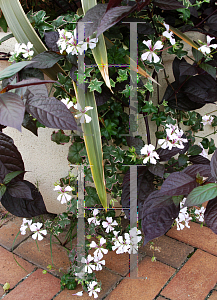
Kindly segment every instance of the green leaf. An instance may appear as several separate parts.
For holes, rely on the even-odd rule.
[[[113,157],[114,155],[114,161],[115,163],[119,162],[122,163],[124,159],[125,152],[119,147],[116,147],[112,152]]]
[[[126,81],[128,78],[128,70],[126,69],[124,70],[120,69],[118,71],[118,75],[120,76],[117,77],[117,81],[120,82]]]
[[[69,162],[73,164],[82,163],[83,159],[82,161],[82,155],[81,157],[80,151],[84,148],[84,144],[83,143],[79,143],[75,142],[69,147],[68,160]]]
[[[59,132],[53,132],[52,136],[51,134],[51,139],[52,141],[57,143],[58,144],[62,144],[62,145],[69,142],[70,138],[70,136],[65,135],[63,131],[62,133],[62,130],[57,131]]]
[[[160,111],[162,112],[157,113],[159,114],[154,114],[151,119],[151,121],[155,121],[157,126],[160,126],[164,120],[165,121],[167,119],[164,112]]]
[[[115,87],[115,83],[110,77],[110,83],[111,87]]]
[[[185,203],[185,206],[190,206],[199,205],[205,202],[215,198],[217,195],[217,184],[215,183],[210,183],[203,186],[196,187],[196,188],[192,190],[192,191],[188,196]]]
[[[1,14],[0,21],[0,26],[6,34],[7,31],[7,23],[5,19],[3,14]]]
[[[93,187],[88,186],[86,187],[85,188],[85,189],[88,195],[85,195],[85,206],[88,207],[93,207],[97,204],[100,204],[100,201],[98,196],[97,193],[96,189]]]
[[[105,128],[101,128],[101,134],[105,136],[107,139],[111,139],[111,135],[116,135],[117,133],[117,124],[115,123],[110,119],[106,119],[105,122]]]
[[[100,93],[102,92],[101,86],[103,83],[104,82],[100,81],[96,78],[95,79],[91,81],[88,87],[90,90],[90,92],[93,92],[95,90]]]
[[[153,92],[154,90],[152,83],[149,81],[145,84],[145,88],[150,92]]]
[[[114,185],[117,181],[115,175],[115,173],[113,176],[109,177],[107,175],[106,180],[106,186],[110,191],[112,189],[113,183]]]
[[[14,37],[13,33],[8,34],[7,36],[5,36],[1,39],[0,40],[0,46],[2,42],[3,43],[5,41],[6,41],[11,38]]]
[[[180,167],[185,165],[186,164],[188,160],[188,156],[184,154],[180,154],[178,158],[178,163]]]
[[[0,73],[0,81],[7,78],[11,77],[17,73],[25,67],[33,62],[34,61],[23,61],[21,62],[20,62],[13,64],[6,68],[2,71]]]
[[[198,49],[198,48],[197,44],[192,41],[192,40],[179,30],[174,28],[171,25],[169,29],[176,35],[184,41],[191,46],[196,49]]]
[[[143,105],[142,111],[147,113],[149,115],[153,113],[157,113],[158,111],[157,107],[155,107],[152,101],[148,102],[148,100],[145,105],[144,107]]]
[[[197,63],[198,62],[203,58],[203,53],[199,51],[192,47],[192,53]]]
[[[182,201],[183,197],[183,195],[179,195],[177,196],[172,196],[172,199],[175,205],[178,206],[181,201]]]
[[[4,194],[6,190],[6,186],[2,184],[0,186],[0,200]]]
[[[213,141],[212,137],[209,143],[209,147],[208,154],[212,154],[215,150],[216,148],[214,140]]]
[[[65,228],[65,226],[70,224],[71,223],[69,217],[68,219],[68,215],[67,213],[63,213],[59,215],[59,219],[58,223],[61,228]]]
[[[5,185],[7,184],[14,178],[20,174],[24,172],[25,171],[13,171],[15,172],[11,172],[7,174],[6,175],[3,182]]]
[[[216,68],[210,65],[205,63],[202,63],[198,66],[207,72],[209,74],[215,79],[216,79]]]
[[[202,148],[201,147],[197,145],[195,145],[191,146],[188,150],[188,155],[198,155],[202,152]]]

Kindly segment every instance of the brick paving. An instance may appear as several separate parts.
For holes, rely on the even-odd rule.
[[[211,230],[196,223],[191,223],[191,228],[177,231],[175,226],[164,235],[153,241],[158,250],[154,251],[150,248],[150,243],[139,249],[138,266],[129,274],[129,254],[118,255],[113,251],[104,256],[106,264],[102,271],[96,272],[97,279],[102,282],[102,290],[99,295],[98,300],[117,300],[202,300],[217,300],[217,237]],[[42,272],[52,261],[50,251],[50,241],[49,236],[38,242],[39,251],[35,242],[30,235],[20,236],[14,241],[23,219],[9,215],[2,221],[0,213],[0,299],[11,300],[82,300],[95,299],[84,292],[82,297],[71,295],[83,290],[79,284],[75,290],[60,290],[60,267],[62,272],[66,272],[70,265],[66,249],[58,244],[53,239],[52,250],[55,269],[43,274]],[[10,290],[4,294],[3,286],[7,281],[10,285]],[[156,262],[150,261],[153,254],[156,258]],[[14,242],[14,254],[12,252],[12,247]],[[72,245],[77,245],[75,240]]]

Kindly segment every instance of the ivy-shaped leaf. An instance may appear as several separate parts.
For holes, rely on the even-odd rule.
[[[100,94],[102,91],[101,85],[104,83],[101,81],[100,81],[96,78],[95,79],[91,81],[88,87],[90,90],[90,92],[95,91],[99,92]]]

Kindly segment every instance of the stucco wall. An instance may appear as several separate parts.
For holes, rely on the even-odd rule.
[[[42,194],[48,211],[54,213],[59,213],[64,211],[65,207],[56,200],[58,193],[53,191],[53,183],[68,174],[69,168],[67,158],[69,144],[63,145],[58,145],[51,141],[51,134],[55,129],[39,128],[38,133],[38,137],[34,136],[31,132],[22,127],[22,133],[12,128],[6,128],[3,132],[13,138],[15,144],[22,155],[27,173],[25,174],[25,178],[33,183],[37,183]],[[175,58],[172,56],[164,56],[164,63],[167,70],[168,79],[170,82],[174,81],[172,73],[172,66],[171,61]],[[15,39],[11,39],[0,46],[0,51],[4,52],[8,52],[13,50],[15,42]],[[159,81],[161,85],[159,89],[159,97],[162,99],[166,86],[166,82],[164,78],[164,74],[162,70],[159,74]],[[144,119],[140,115],[139,124],[139,131],[143,137],[144,141],[147,142],[146,137],[146,128],[144,123]],[[197,111],[203,115],[212,111],[216,108],[216,105],[210,104]],[[155,146],[155,133],[156,127],[150,121],[151,141]],[[154,85],[155,90],[152,97],[153,102],[157,104],[157,87]],[[9,64],[6,62],[0,61],[0,72]],[[210,127],[206,126],[204,132],[200,133],[200,137],[210,132]],[[185,50],[190,50],[190,45],[185,45]],[[204,41],[204,36],[201,35],[197,37]],[[1,32],[0,32],[0,38],[6,34]],[[215,141],[217,144],[217,139],[215,135]],[[193,35],[190,33],[191,39]]]

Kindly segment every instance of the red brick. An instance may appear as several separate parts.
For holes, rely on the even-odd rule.
[[[3,287],[1,285],[0,287],[0,297],[2,297],[4,293]]]
[[[123,300],[127,299],[146,300],[153,300],[157,295],[169,279],[174,273],[175,269],[160,262],[151,262],[150,257],[145,257],[139,265],[138,270],[138,275],[140,278],[143,277],[144,279],[135,279],[127,278],[123,279],[119,285],[106,297],[106,300]]]
[[[113,251],[109,251],[108,254],[104,255],[105,262],[105,266],[109,269],[114,271],[118,273],[123,276],[127,276],[126,275],[129,271],[129,254],[127,253],[121,254],[117,254]]]
[[[146,244],[145,246],[140,248],[139,250],[143,252],[147,255],[152,257],[153,255],[157,258],[156,259],[173,267],[176,268],[180,267],[180,266],[186,259],[188,255],[189,254],[194,251],[194,248],[185,244],[170,238],[166,236],[162,236],[158,238],[157,238],[153,241],[154,245],[152,246],[160,248],[160,252],[151,250],[150,247],[150,243]]]
[[[211,300],[217,300],[217,291],[213,291],[212,295],[207,299]]]
[[[16,248],[14,252],[18,254],[27,260],[33,263],[42,268],[46,269],[49,264],[53,265],[52,264],[50,245],[50,241],[46,238],[41,241],[38,241],[39,250],[38,252],[37,246],[35,240],[34,240],[30,237],[24,242]],[[52,246],[52,252],[54,264],[56,270],[51,270],[52,273],[60,276],[63,274],[58,271],[61,267],[62,272],[67,272],[67,270],[70,265],[70,264],[67,252],[64,248],[58,245],[54,244]]]
[[[201,228],[199,224],[192,222],[190,224],[190,228],[186,228],[186,227],[182,230],[178,231],[175,226],[170,230],[167,233],[168,236],[188,244],[193,246],[194,247],[201,249],[210,253],[214,255],[217,255],[217,235],[211,231],[212,230],[207,227],[205,227],[205,226]]]
[[[188,261],[164,289],[161,293],[164,296],[169,298],[173,300],[204,300],[207,295],[211,289],[213,289],[217,281],[217,257],[214,256],[201,250],[197,250]]]
[[[60,290],[60,280],[57,278],[48,273],[46,274],[42,274],[42,269],[38,269],[22,282],[6,296],[5,295],[4,299],[9,300],[51,300]]]
[[[17,218],[14,218],[9,221],[1,227],[0,228],[0,245],[4,247],[10,251],[12,250],[13,242],[15,247],[29,236],[32,233],[29,231],[28,230],[26,235],[23,235],[19,234],[15,240],[15,238],[19,231],[22,223],[22,218],[21,218],[15,217]]]
[[[15,286],[19,281],[25,277],[34,270],[34,266],[16,255],[14,260],[13,254],[10,252],[1,247],[0,248],[0,282],[1,284],[5,284],[6,282],[10,283],[11,288]],[[17,264],[15,260],[19,261],[17,262],[26,270],[24,270]]]
[[[101,281],[102,285],[101,287],[102,289],[100,293],[98,294],[99,296],[99,300],[105,297],[105,296],[115,285],[121,278],[121,276],[112,273],[108,270],[104,269],[101,271],[96,272],[96,276],[98,281]],[[65,290],[58,295],[55,299],[56,300],[71,300],[72,298],[72,294],[74,294],[82,290],[81,284],[80,286],[79,284],[75,290],[68,291],[70,290]],[[84,292],[82,297],[78,296],[73,296],[73,300],[85,300],[94,299],[94,297],[89,297],[88,293]]]

